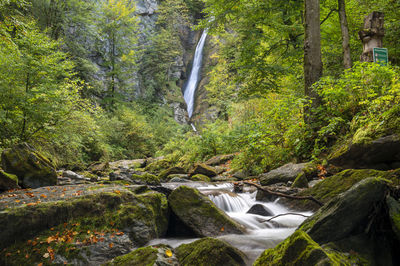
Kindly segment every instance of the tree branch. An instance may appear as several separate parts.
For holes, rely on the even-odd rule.
[[[280,214],[270,218],[264,221],[264,222],[268,222],[274,219],[282,216],[291,215],[295,215],[304,217],[308,218],[309,216],[297,213],[283,213],[285,214]]]
[[[289,195],[278,192],[273,191],[256,184],[251,182],[244,181],[244,184],[254,186],[258,189],[266,192],[272,195],[273,195],[286,198],[298,200],[310,200],[314,202],[320,206],[323,206],[324,204],[318,200],[311,196],[297,196]]]

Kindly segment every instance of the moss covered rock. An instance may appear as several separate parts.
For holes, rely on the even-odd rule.
[[[167,169],[171,167],[171,162],[165,159],[160,159],[158,160],[152,160],[152,162],[147,165],[144,170],[153,174],[158,174]]]
[[[308,233],[314,240],[320,244],[340,240],[365,231],[366,229],[368,218],[374,211],[374,207],[384,201],[385,195],[388,187],[382,179],[370,177],[361,181],[344,193],[334,198],[301,224],[300,229]]]
[[[131,178],[134,182],[142,184],[152,185],[155,186],[160,185],[160,179],[156,176],[152,174],[148,173],[143,173],[142,175],[134,174],[132,174]]]
[[[3,169],[8,173],[11,173],[17,175],[19,180],[23,187],[30,188],[35,188],[43,186],[57,185],[57,175],[54,166],[52,162],[26,143],[21,143],[3,151],[1,156]]]
[[[206,176],[209,177],[213,177],[217,176],[217,173],[215,169],[214,168],[203,163],[196,163],[193,168],[191,172],[191,175],[201,174]]]
[[[275,265],[315,265],[352,265],[345,255],[324,249],[315,242],[311,237],[301,230],[298,230],[283,242],[273,249],[266,249],[259,258],[255,261],[254,266]]]
[[[18,184],[18,177],[15,175],[4,172],[1,168],[0,171],[0,192],[3,191],[11,190],[12,189],[17,189],[21,187]]]
[[[286,183],[290,181],[294,181],[299,174],[303,172],[303,169],[305,169],[307,165],[307,163],[303,163],[299,164],[288,163],[288,164],[282,166],[267,173],[261,174],[259,177],[261,185],[265,185],[265,186],[274,184],[279,183]]]
[[[190,266],[194,265],[199,266],[218,266],[222,265],[227,266],[234,266],[245,265],[246,256],[239,250],[235,248],[223,241],[209,237],[201,239],[189,244],[184,244],[176,248],[176,253],[179,260],[180,265],[185,266]]]
[[[224,155],[218,155],[211,158],[205,162],[208,165],[214,166],[224,164],[231,160],[235,157],[236,154],[228,154]]]
[[[179,264],[177,259],[172,248],[164,245],[154,247],[156,246],[150,246],[137,249],[133,251],[128,254],[114,258],[113,260],[105,265],[110,266],[135,266],[139,265],[148,266],[157,266],[161,265],[178,266]]]
[[[180,186],[171,193],[168,199],[170,207],[179,219],[190,228],[199,236],[216,236],[226,234],[240,234],[244,232],[244,228],[229,217],[222,211],[216,207],[212,201],[208,197],[203,195],[196,189],[185,186]]]
[[[168,176],[175,174],[185,174],[185,169],[181,167],[178,167],[174,166],[176,167],[171,167],[167,169],[162,171],[158,176],[159,179],[162,180],[166,180]]]
[[[389,216],[393,232],[394,232],[399,242],[400,240],[400,202],[397,201],[393,198],[389,196],[386,198],[386,202],[389,210]]]
[[[308,188],[308,181],[305,174],[304,173],[303,171],[302,173],[300,173],[294,181],[292,185],[292,187],[299,188]]]
[[[191,176],[190,180],[191,179],[193,181],[198,181],[209,182],[211,181],[209,177],[205,175],[199,174],[198,174]]]
[[[91,190],[90,193],[84,196],[77,196],[63,200],[53,200],[54,197],[46,196],[51,200],[55,201],[28,204],[1,210],[0,215],[0,248],[3,248],[12,243],[25,240],[51,228],[66,223],[78,223],[92,231],[98,231],[102,228],[111,226],[126,233],[136,245],[142,245],[152,239],[164,236],[168,226],[168,203],[165,195],[155,192],[149,192],[138,195],[131,192],[129,188],[119,187],[111,187],[111,192],[106,192],[102,191],[103,185],[101,188]],[[32,196],[35,191],[31,190]]]

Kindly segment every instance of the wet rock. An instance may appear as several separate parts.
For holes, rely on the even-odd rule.
[[[386,184],[378,178],[368,178],[356,184],[349,190],[333,199],[316,212],[313,216],[309,217],[299,228],[310,235],[315,241],[321,244],[343,239],[359,232],[365,231],[368,218],[374,210],[374,207],[384,200],[386,189]]]
[[[249,177],[249,175],[244,171],[240,170],[235,172],[232,174],[232,177],[237,179],[240,180],[248,179]]]
[[[214,168],[202,163],[196,163],[194,166],[193,170],[191,171],[191,175],[201,174],[209,177],[213,177],[217,176],[217,173]]]
[[[57,185],[57,175],[53,163],[48,159],[38,152],[32,147],[25,143],[21,143],[3,151],[1,156],[3,169],[8,173],[15,174],[18,178],[22,186],[26,188],[35,188],[45,186]]]
[[[150,246],[137,249],[133,251],[128,254],[114,258],[111,262],[104,265],[109,266],[113,266],[111,265],[120,266],[135,265],[158,266],[178,266],[179,264],[178,260],[176,257],[174,250],[170,247],[165,245],[159,246]]]
[[[211,158],[204,163],[211,166],[214,166],[224,164],[229,161],[233,159],[235,156],[235,154],[229,154],[225,155],[218,155]]]
[[[201,174],[197,174],[192,176],[191,175],[191,180],[194,181],[210,182],[211,181],[209,177],[205,175]]]
[[[176,253],[179,260],[180,265],[185,266],[199,265],[216,266],[224,265],[225,266],[234,266],[245,265],[246,256],[239,250],[225,242],[220,240],[208,237],[201,239],[189,244],[184,244],[176,248]]]
[[[265,187],[273,191],[288,195],[293,195],[299,193],[303,189],[290,187],[274,184],[276,185],[268,186]],[[259,190],[258,189],[256,196],[256,200],[261,201],[268,201],[266,202],[275,201],[278,197],[278,196],[271,194],[265,191]]]
[[[70,170],[67,170],[62,172],[62,176],[67,178],[79,180],[83,180],[90,181],[90,178],[84,178],[83,176],[76,173]]]
[[[305,169],[307,165],[307,163],[303,163],[299,164],[288,163],[288,164],[282,166],[267,173],[261,174],[259,177],[261,185],[270,185],[278,183],[286,183],[290,181],[294,181],[299,174],[303,172],[303,169]]]
[[[293,187],[300,188],[308,188],[308,181],[305,174],[303,173],[305,172],[303,172],[299,174],[296,178],[291,186]]]
[[[0,171],[0,192],[9,190],[14,189],[19,189],[20,187],[18,184],[18,178],[16,175],[5,173],[1,168]]]
[[[255,262],[253,265],[255,266],[274,265],[278,266],[283,265],[351,265],[346,255],[324,249],[309,236],[305,232],[298,230],[283,242],[274,248],[265,250]]]
[[[263,205],[259,204],[254,204],[246,213],[253,214],[264,216],[272,216],[274,215],[273,212]]]
[[[176,177],[171,178],[169,181],[169,182],[173,182],[182,183],[193,182],[190,180],[185,178],[174,176]]]
[[[373,140],[368,140],[362,139],[356,135],[355,135],[352,143],[345,145],[330,155],[329,159],[329,163],[346,168],[366,168],[384,170],[392,169],[392,165],[396,165],[400,160],[400,137],[397,135],[389,135]]]
[[[162,180],[168,179],[169,176],[175,174],[184,174],[187,172],[182,167],[178,167],[174,166],[176,167],[171,167],[167,169],[162,171],[159,175],[159,179]]]
[[[212,201],[206,196],[201,194],[198,190],[185,186],[180,186],[171,193],[168,199],[169,200],[169,204],[172,210],[180,220],[193,230],[198,236],[216,236],[226,234],[242,234],[245,230],[242,226],[238,224],[229,217],[222,211],[216,207]]]
[[[389,196],[386,198],[386,202],[389,210],[389,216],[393,232],[394,232],[398,241],[400,241],[400,202]]]

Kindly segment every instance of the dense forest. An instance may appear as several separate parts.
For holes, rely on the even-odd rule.
[[[0,265],[36,265],[59,264],[82,265],[227,265],[398,265],[400,238],[400,0],[239,0],[0,0],[0,210],[0,245]],[[193,102],[193,113],[187,110],[184,94],[196,65],[196,54],[201,56]],[[388,53],[387,61],[377,57],[381,51]]]

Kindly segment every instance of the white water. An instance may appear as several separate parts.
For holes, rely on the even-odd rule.
[[[203,51],[204,46],[207,35],[207,30],[204,30],[196,48],[191,72],[185,88],[184,89],[184,97],[185,101],[187,104],[187,109],[189,118],[191,117],[193,113],[194,99],[196,89],[199,81],[200,75],[200,70],[202,65]]]
[[[185,183],[184,185],[195,187],[210,198],[215,204],[219,208],[224,211],[233,219],[245,226],[247,230],[247,234],[241,235],[226,235],[218,238],[231,244],[246,254],[248,258],[247,263],[250,266],[260,254],[266,249],[274,247],[293,233],[296,229],[306,218],[298,215],[288,215],[279,217],[272,220],[274,222],[267,222],[265,221],[273,216],[264,216],[246,213],[255,204],[260,204],[264,206],[272,212],[274,216],[285,213],[292,212],[282,205],[277,200],[273,202],[260,202],[255,200],[256,192],[237,193],[239,194],[232,193],[234,186],[230,183],[225,183],[216,185],[212,185],[204,183],[192,182],[194,183]],[[199,238],[193,238],[191,239],[156,239],[150,242],[149,245],[164,244],[168,244],[174,248],[184,243],[191,243]],[[168,183],[168,187],[173,188],[183,184],[174,184]],[[306,216],[310,216],[312,212],[296,212]]]

